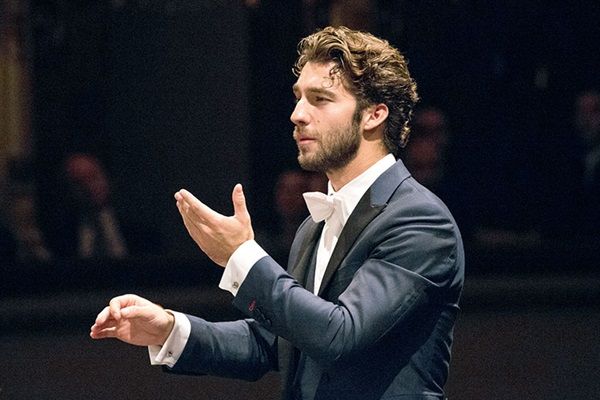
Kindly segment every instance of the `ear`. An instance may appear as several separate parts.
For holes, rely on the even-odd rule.
[[[362,121],[363,125],[363,129],[366,131],[375,129],[381,126],[387,118],[389,113],[388,106],[382,103],[380,103],[375,105],[367,107],[363,112],[363,119]]]

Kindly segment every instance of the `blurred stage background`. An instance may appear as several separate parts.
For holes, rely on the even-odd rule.
[[[53,256],[47,259],[21,259],[10,252],[2,253],[0,288],[0,399],[81,398],[140,399],[277,399],[279,379],[273,374],[254,384],[203,377],[172,377],[148,365],[145,350],[111,342],[92,342],[86,334],[96,314],[111,296],[134,291],[169,307],[217,320],[237,317],[227,294],[215,290],[219,270],[200,254],[182,226],[171,195],[184,186],[220,212],[231,213],[230,194],[234,183],[244,183],[255,228],[265,233],[278,230],[274,188],[281,172],[296,168],[296,150],[289,116],[295,103],[290,89],[295,79],[291,71],[298,39],[335,19],[335,1],[129,0],[3,0],[1,9],[0,98],[0,178],[3,207],[10,207],[14,175],[33,189],[36,216]],[[451,141],[446,178],[454,190],[448,200],[466,237],[467,282],[447,394],[454,399],[551,399],[596,398],[600,392],[600,237],[582,236],[545,221],[552,210],[548,196],[562,197],[555,180],[563,156],[576,146],[572,137],[574,104],[577,93],[600,87],[600,6],[597,1],[565,2],[513,1],[383,1],[350,2],[347,8],[370,5],[352,18],[397,46],[407,57],[423,103],[444,111],[448,121]],[[83,260],[60,255],[63,222],[68,219],[61,168],[65,156],[78,152],[94,153],[107,169],[115,210],[151,238],[152,247],[118,260]],[[26,167],[12,171],[15,161]]]

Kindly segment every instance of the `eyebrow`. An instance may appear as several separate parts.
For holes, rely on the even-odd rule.
[[[336,93],[328,89],[316,87],[308,87],[306,90],[307,93],[316,94],[321,94],[331,96],[336,96]],[[300,90],[298,85],[294,84],[292,87],[293,94],[297,94]]]

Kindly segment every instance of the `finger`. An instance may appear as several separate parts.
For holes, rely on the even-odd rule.
[[[201,227],[203,227],[202,223],[196,221],[192,219],[188,213],[181,209],[180,208],[180,212],[184,225],[188,231],[188,232],[193,238],[197,238],[196,234],[197,235],[201,233]]]
[[[185,189],[180,189],[176,194],[176,199],[181,203],[185,205],[191,206],[194,205],[196,206],[205,205],[203,206],[210,210],[210,208],[202,203],[201,201],[190,192]]]
[[[216,220],[223,216],[216,212],[209,207],[203,203],[192,194],[185,189],[181,189],[179,193],[182,197],[184,203],[183,206],[184,211],[189,215],[191,213],[190,217],[195,216],[202,223],[210,225],[214,225]],[[186,210],[186,205],[189,207]]]
[[[120,302],[118,298],[114,298],[110,300],[109,305],[109,310],[111,317],[117,321],[119,321],[121,317],[121,312],[120,314],[121,306]]]
[[[235,186],[232,193],[232,200],[234,208],[234,215],[239,218],[241,218],[245,221],[249,220],[249,213],[247,209],[245,197],[242,185],[238,183]]]
[[[110,317],[110,310],[108,306],[107,306],[98,314],[95,320],[95,325],[99,326],[103,325],[107,322]]]
[[[179,212],[183,220],[184,219],[185,220],[185,213],[184,207],[185,203],[183,199],[179,193],[176,193],[176,198],[178,198],[177,202],[176,200],[176,205]]]
[[[138,318],[146,318],[150,319],[156,316],[151,307],[145,306],[142,307],[138,306],[132,306],[121,309],[121,314],[123,318],[131,319]]]
[[[110,314],[116,321],[119,321],[121,317],[121,310],[125,307],[130,304],[134,304],[138,297],[134,295],[121,295],[123,296],[118,296],[110,300],[109,304]]]
[[[197,224],[184,215],[183,220],[185,226],[190,236],[194,241],[198,245],[202,251],[205,251],[206,247],[205,239],[211,235],[211,230],[205,225]]]
[[[95,333],[103,330],[105,329],[114,328],[119,324],[113,319],[111,319],[101,324],[96,323],[91,326],[90,331]]]
[[[193,223],[195,224],[199,224],[203,223],[203,219],[197,216],[192,212],[190,212],[190,206],[178,192],[177,194],[178,201],[177,199],[176,205],[181,216],[183,221],[187,228],[189,224]],[[191,219],[194,218],[194,220]]]
[[[186,210],[189,209],[189,205],[183,200],[176,202],[185,227],[192,238],[202,247],[200,243],[205,235],[211,232],[211,229],[197,218],[194,213]]]
[[[90,337],[94,339],[114,338],[117,337],[117,328],[115,327],[110,327],[101,330],[93,331],[90,332]]]

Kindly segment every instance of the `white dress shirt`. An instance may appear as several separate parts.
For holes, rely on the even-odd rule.
[[[342,187],[338,192],[334,191],[332,185],[328,182],[328,195],[334,195],[340,197],[343,205],[342,210],[336,210],[332,216],[325,220],[325,225],[319,241],[319,246],[317,252],[317,264],[315,272],[314,293],[318,293],[326,267],[340,234],[350,215],[362,197],[379,176],[396,162],[393,154],[388,154],[370,167],[360,175]],[[254,240],[249,240],[241,245],[232,255],[226,265],[219,287],[230,292],[235,296],[253,265],[262,258],[268,255]],[[191,325],[188,319],[181,313],[173,312],[175,316],[175,324],[172,332],[163,346],[150,346],[149,351],[151,363],[172,366],[176,363],[186,344],[191,330]],[[331,235],[331,243],[325,244],[325,231]]]

